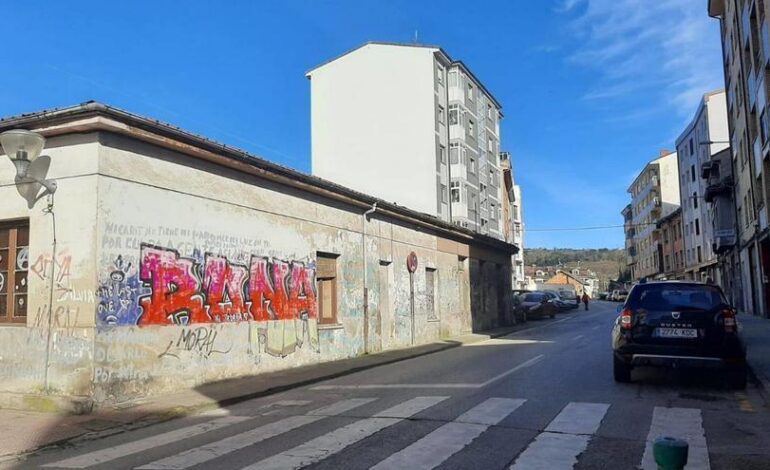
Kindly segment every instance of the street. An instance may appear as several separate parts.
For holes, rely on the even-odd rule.
[[[32,456],[15,468],[264,469],[276,468],[361,469],[496,468],[531,469],[654,469],[649,440],[665,434],[686,439],[690,446],[689,469],[770,469],[770,416],[758,388],[751,383],[745,391],[726,390],[718,378],[701,373],[647,369],[634,371],[632,384],[617,384],[612,380],[610,330],[617,313],[615,303],[593,302],[589,311],[573,310],[552,320],[530,322],[530,327],[510,335],[356,373],[325,382],[89,442],[47,450]]]

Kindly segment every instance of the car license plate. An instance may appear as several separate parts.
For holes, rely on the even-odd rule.
[[[697,338],[697,329],[687,328],[656,328],[656,336],[663,338]]]

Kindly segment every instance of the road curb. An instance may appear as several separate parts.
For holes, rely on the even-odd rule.
[[[69,447],[77,444],[96,440],[123,432],[137,430],[176,419],[196,415],[208,410],[232,405],[253,399],[272,395],[286,391],[379,367],[425,356],[453,349],[467,344],[471,344],[501,337],[522,331],[528,331],[543,326],[547,326],[557,322],[549,322],[545,324],[521,329],[514,328],[487,334],[474,334],[478,337],[464,341],[448,339],[433,343],[438,346],[435,348],[381,361],[363,365],[295,382],[268,388],[250,393],[221,399],[190,406],[180,406],[149,412],[131,423],[117,424],[113,427],[97,431],[86,430],[82,433],[47,443],[19,454],[10,454],[0,455],[0,468],[4,468],[9,463],[22,461],[33,455],[57,448]],[[111,410],[118,410],[116,406]]]

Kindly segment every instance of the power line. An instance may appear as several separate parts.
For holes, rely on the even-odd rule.
[[[600,230],[629,227],[637,228],[635,227],[646,227],[651,225],[654,226],[658,224],[655,222],[651,222],[649,223],[641,223],[625,225],[626,224],[616,225],[593,226],[581,227],[563,227],[541,228],[524,228],[523,232],[536,232],[569,231],[577,231]]]

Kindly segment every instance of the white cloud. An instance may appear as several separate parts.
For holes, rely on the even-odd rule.
[[[644,91],[646,96],[653,96],[643,106],[665,107],[686,116],[694,112],[703,93],[723,86],[723,77],[718,22],[707,15],[704,3],[690,0],[564,0],[556,7],[568,21],[568,33],[576,42],[576,48],[568,58],[570,64],[598,71],[598,78],[582,98],[590,100],[611,100],[626,98],[636,92]],[[575,8],[578,3],[586,5],[578,14]]]

